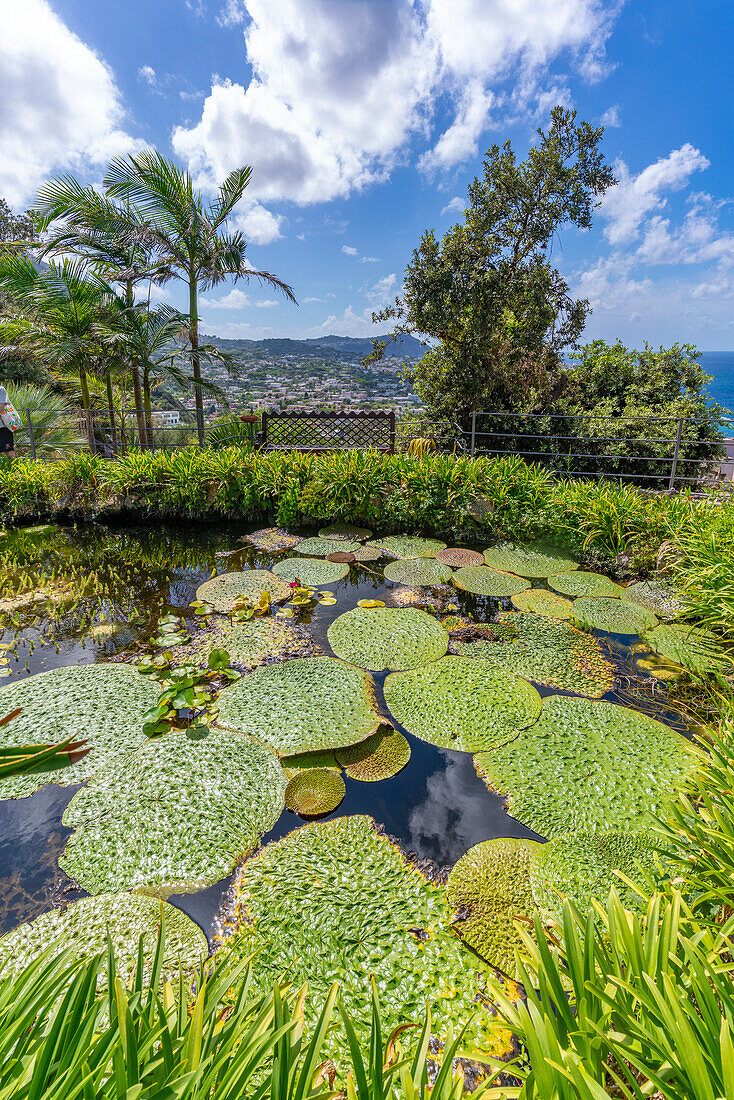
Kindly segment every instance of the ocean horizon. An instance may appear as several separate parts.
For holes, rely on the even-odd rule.
[[[724,351],[720,352],[703,352],[701,356],[702,365],[707,374],[713,377],[708,387],[708,395],[711,401],[717,403],[730,411],[734,416],[734,351]]]

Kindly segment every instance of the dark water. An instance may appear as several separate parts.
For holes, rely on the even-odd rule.
[[[17,659],[11,659],[11,674],[0,686],[57,666],[111,659],[114,654],[144,652],[159,615],[168,610],[186,615],[195,630],[189,606],[198,586],[215,572],[267,567],[293,552],[264,553],[238,543],[243,527],[140,529],[83,528],[33,535],[17,532],[0,544],[0,568],[8,545],[26,561],[26,571],[42,583],[57,561],[77,562],[77,587],[91,583],[92,592],[50,625],[42,604],[15,610],[12,621],[1,615],[0,644],[17,640]],[[362,783],[345,777],[346,797],[332,817],[368,813],[409,851],[442,867],[451,865],[470,847],[483,840],[503,836],[539,838],[505,812],[502,798],[489,792],[475,772],[470,754],[435,748],[403,731],[410,743],[413,757],[397,777],[380,783]],[[27,799],[0,801],[0,933],[47,910],[74,889],[57,864],[69,831],[60,824],[63,811],[77,788],[49,785]],[[332,620],[364,598],[388,599],[399,586],[384,581],[379,563],[352,567],[348,578],[327,587],[338,598],[336,606],[318,606],[298,619],[328,654],[326,631]],[[171,898],[210,933],[231,878],[205,890]],[[603,643],[618,669],[620,686],[606,697],[630,705],[625,689],[639,683],[630,648],[636,638],[612,637]],[[464,612],[489,621],[501,608],[501,602],[456,591],[450,598]],[[262,843],[280,838],[304,822],[286,810]],[[647,701],[655,716],[681,729],[680,718],[650,695]],[[99,634],[100,618],[103,632],[114,623],[114,635]],[[635,704],[645,708],[645,688]],[[376,676],[379,696],[385,676]],[[558,692],[539,687],[542,696]]]

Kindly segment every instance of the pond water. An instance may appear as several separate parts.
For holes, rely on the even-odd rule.
[[[252,568],[266,569],[294,551],[264,552],[242,543],[243,526],[113,528],[89,525],[12,532],[0,541],[0,563],[6,581],[0,591],[0,644],[10,647],[2,687],[50,668],[118,659],[136,660],[151,650],[150,642],[160,615],[171,612],[184,616],[192,633],[198,625],[190,606],[198,586],[215,574]],[[412,753],[408,766],[394,778],[378,783],[361,783],[345,776],[346,797],[332,817],[368,813],[409,852],[442,868],[449,867],[474,844],[495,837],[541,838],[506,812],[503,798],[490,792],[477,775],[471,754],[436,748],[399,727],[408,739]],[[57,864],[70,830],[61,825],[63,811],[78,788],[50,784],[27,798],[0,801],[0,933],[51,908],[60,899],[80,894]],[[328,656],[332,654],[326,630],[336,618],[365,598],[383,600],[390,607],[403,586],[385,581],[382,562],[352,563],[348,578],[322,587],[332,592],[338,602],[297,611],[297,621]],[[636,667],[635,636],[599,635],[604,653],[615,665],[616,682],[604,698],[643,710],[683,732],[685,728],[663,686]],[[232,877],[207,889],[171,898],[211,936]],[[489,621],[511,606],[510,601],[475,596],[456,590],[443,595],[443,611]],[[286,809],[262,843],[281,838],[304,821]],[[570,693],[536,685],[542,696]],[[380,703],[385,675],[375,675]]]

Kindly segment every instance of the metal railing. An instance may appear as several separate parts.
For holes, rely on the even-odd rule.
[[[734,476],[734,438],[726,438],[727,431],[734,437],[734,421],[722,424],[722,433],[712,433],[710,417],[603,416],[592,414],[536,414],[475,411],[466,426],[456,425],[458,448],[470,456],[519,455],[562,476],[623,479],[655,489],[700,488],[716,486],[731,489]]]

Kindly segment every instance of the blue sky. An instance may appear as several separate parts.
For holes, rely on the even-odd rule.
[[[425,0],[3,0],[0,45],[0,191],[15,207],[25,207],[44,178],[67,171],[97,183],[110,156],[150,144],[185,163],[205,191],[240,163],[253,165],[253,180],[236,222],[250,239],[250,261],[292,283],[300,303],[298,308],[255,286],[219,287],[206,295],[202,315],[206,331],[232,336],[373,334],[370,312],[398,294],[403,270],[425,227],[445,231],[460,215],[463,198],[489,144],[509,138],[522,154],[557,102],[575,107],[582,118],[606,124],[604,147],[620,181],[599,209],[592,232],[564,232],[555,257],[575,292],[590,299],[594,309],[586,335],[634,344],[688,341],[706,350],[734,348],[734,147],[732,136],[733,9],[729,0]],[[164,291],[168,301],[185,306],[176,287]]]

